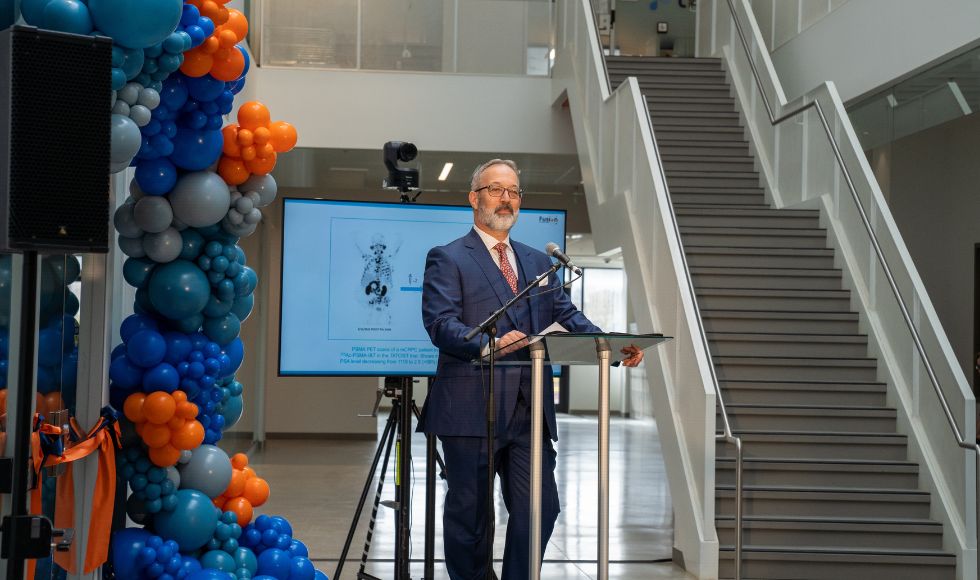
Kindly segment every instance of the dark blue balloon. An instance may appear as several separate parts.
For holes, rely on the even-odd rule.
[[[140,189],[150,195],[162,195],[169,192],[176,182],[177,172],[173,162],[166,158],[162,158],[144,160],[137,165],[134,176]]]
[[[131,578],[135,580],[145,578],[143,571],[137,562],[137,556],[145,546],[147,540],[153,535],[143,528],[124,528],[112,534],[112,551],[114,571],[119,574],[121,578]]]
[[[185,574],[186,574],[185,579],[186,580],[186,576],[189,576],[195,572],[202,570],[202,567],[200,563],[196,558],[189,555],[181,555],[182,559],[182,563],[181,567]]]
[[[239,77],[239,79],[243,79],[248,72],[250,67],[250,60],[248,52],[240,45],[234,46],[241,52],[244,58],[245,65],[242,73]]]
[[[210,297],[210,285],[205,274],[194,263],[184,260],[178,259],[159,266],[155,269],[150,282],[149,293],[152,304],[163,315],[176,320],[185,319],[200,313]]]
[[[209,299],[208,303],[205,307],[202,312],[206,317],[219,318],[228,314],[233,309],[233,302],[228,302],[222,301],[216,296],[212,294]],[[209,338],[213,338],[208,333],[205,328],[205,333]]]
[[[207,17],[203,16],[199,19],[198,24],[204,32],[206,36],[211,36],[214,32],[215,26],[212,20]]]
[[[196,24],[187,26],[185,32],[190,36],[192,43],[192,47],[199,46],[207,37],[202,28]]]
[[[128,341],[133,335],[142,330],[150,330],[159,331],[158,323],[150,316],[138,314],[135,314],[125,318],[120,327],[120,334],[124,343]]]
[[[189,93],[194,99],[200,102],[206,102],[213,101],[218,98],[225,87],[224,82],[214,78],[211,74],[206,74],[200,77],[186,77],[186,82]]]
[[[192,228],[187,228],[181,232],[182,242],[183,243],[181,252],[178,257],[185,260],[192,261],[196,260],[200,254],[205,244],[205,240],[197,231]]]
[[[299,556],[291,557],[291,569],[288,578],[291,580],[314,580],[316,572],[316,570],[313,564],[307,557]]]
[[[205,170],[217,161],[221,153],[223,145],[223,137],[221,131],[204,131],[187,128],[178,128],[177,135],[173,138],[174,152],[168,157],[176,166],[192,171]]]
[[[149,258],[129,258],[124,262],[123,273],[124,278],[128,284],[137,288],[148,288],[150,276],[157,263]]]
[[[180,378],[176,370],[172,365],[162,362],[145,372],[142,379],[144,390],[148,393],[160,391],[168,393],[172,393],[177,390],[180,382]]]
[[[319,570],[316,570],[315,575],[315,580],[329,580],[329,579],[326,574]]]
[[[54,329],[46,328],[39,331],[38,336],[38,349],[37,356],[38,364],[44,366],[53,366],[60,363],[62,354],[62,337],[60,332]]]
[[[174,321],[174,328],[180,332],[188,334],[199,330],[203,322],[204,318],[203,314],[199,313],[186,318]]]
[[[227,368],[221,370],[218,378],[222,378],[232,376],[241,366],[244,356],[244,347],[241,338],[237,338],[230,343],[222,346],[222,353],[228,356],[231,361]]]
[[[175,367],[182,362],[186,360],[191,351],[191,345],[190,341],[185,334],[178,332],[171,331],[163,334],[164,339],[166,342],[166,355],[163,361]]]
[[[37,367],[37,374],[36,379],[38,392],[44,395],[49,394],[55,390],[54,375],[50,367],[40,366]]]
[[[130,361],[134,364],[144,368],[149,368],[157,365],[162,362],[166,354],[166,342],[163,337],[159,332],[151,330],[143,330],[133,335],[127,343],[127,355]]]
[[[126,354],[127,347],[125,343],[123,343],[118,345],[111,351],[110,360],[114,360],[120,356]]]
[[[219,569],[205,568],[187,575],[184,580],[229,580],[229,573]]]
[[[286,580],[289,576],[291,569],[291,560],[289,556],[285,551],[274,548],[270,548],[262,552],[257,558],[258,568],[257,570],[259,575],[267,575],[280,580]]]
[[[184,26],[196,25],[200,16],[199,8],[190,4],[185,4],[182,13],[180,23]]]
[[[144,370],[130,361],[127,355],[122,355],[111,362],[109,372],[110,379],[119,387],[124,389],[131,390],[135,388],[140,384]]]
[[[280,516],[270,516],[270,519],[274,522],[279,524],[280,528],[280,533],[285,534],[289,536],[293,536],[293,531],[291,526],[288,521],[284,518]]]
[[[136,294],[136,298],[134,308],[138,305],[139,309],[137,312],[141,312],[145,315],[157,315],[159,314],[156,309],[152,304],[150,300],[149,291],[146,287],[142,289],[137,289]]]
[[[212,318],[206,317],[203,323],[203,332],[209,339],[220,344],[227,344],[236,339],[240,333],[241,329],[241,323],[237,316],[229,312],[220,318]]]
[[[244,86],[245,82],[245,78],[243,77],[229,83],[229,89],[233,95],[237,95],[241,90]]]
[[[188,338],[191,342],[192,347],[192,351],[200,351],[203,356],[203,352],[210,341],[209,341],[205,335],[199,332],[194,333],[189,335]]]

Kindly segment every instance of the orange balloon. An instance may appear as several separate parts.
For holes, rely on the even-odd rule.
[[[235,45],[238,41],[237,35],[234,31],[225,29],[223,30],[217,35],[219,44],[223,48],[230,48]]]
[[[204,40],[204,42],[200,45],[200,49],[205,53],[214,55],[213,54],[218,51],[220,47],[220,43],[216,36],[212,35]]]
[[[199,8],[200,14],[212,20],[216,26],[218,26],[218,22],[214,22],[218,14],[220,7],[217,3],[212,0],[203,0]]]
[[[244,162],[241,158],[224,155],[219,162],[218,173],[227,184],[232,185],[237,185],[245,182],[248,178],[250,174]]]
[[[268,158],[275,153],[272,145],[268,142],[261,145],[257,145],[255,148],[256,157],[263,159],[267,159]]]
[[[176,415],[184,419],[193,419],[199,413],[197,405],[186,400],[177,404],[176,411]]]
[[[240,127],[254,131],[257,127],[267,127],[270,123],[270,113],[267,107],[261,103],[256,101],[249,101],[240,107],[237,115]]]
[[[186,419],[175,414],[175,416],[167,423],[168,427],[174,430],[180,429],[185,423]]]
[[[290,124],[286,122],[280,121],[271,124],[269,128],[271,135],[270,142],[275,150],[280,153],[289,151],[296,145],[298,138],[296,129]]]
[[[65,408],[65,406],[61,396],[59,392],[55,391],[45,396],[46,406],[47,410],[50,412],[61,410]]]
[[[214,499],[213,498],[213,503],[217,508],[222,509],[224,505],[228,500],[230,498],[224,497],[226,496],[222,495]]]
[[[124,414],[129,420],[135,423],[141,423],[146,421],[146,418],[143,412],[143,408],[146,398],[146,394],[138,392],[130,395],[126,400],[124,404]]]
[[[243,161],[250,161],[256,158],[256,147],[252,145],[249,145],[241,147],[240,152],[240,156]]]
[[[148,395],[143,405],[143,412],[146,417],[146,420],[152,423],[162,424],[166,423],[173,417],[176,410],[176,402],[170,394],[162,391],[158,391]]]
[[[213,21],[216,26],[224,25],[228,21],[229,17],[229,13],[228,9],[221,5],[217,14]],[[223,4],[225,2],[219,2],[219,4]]]
[[[254,507],[262,506],[268,499],[270,494],[270,490],[266,481],[258,477],[247,479],[242,496]]]
[[[230,49],[222,47],[221,48],[219,43],[219,49],[214,53],[215,62],[216,66],[219,61],[223,61],[229,58],[230,54]],[[215,67],[212,67],[212,72],[213,72]]]
[[[171,395],[175,401],[178,405],[182,402],[188,401],[186,392],[178,390],[171,394]]]
[[[231,511],[237,515],[237,525],[244,526],[250,522],[253,516],[253,506],[244,497],[235,497],[227,500],[222,508],[225,511]]]
[[[248,146],[253,144],[253,140],[254,136],[253,132],[247,129],[239,129],[238,132],[237,143],[241,146]]]
[[[244,492],[247,480],[244,474],[241,470],[234,470],[229,484],[223,494],[228,497],[238,497]]]
[[[144,442],[151,448],[159,448],[169,444],[172,436],[172,430],[165,424],[160,424],[149,422],[144,424],[142,435]]]
[[[236,36],[238,42],[242,41],[246,36],[248,32],[248,22],[243,13],[235,9],[228,9],[228,19],[226,23],[222,25],[222,29],[232,31]]]
[[[144,427],[149,423],[143,422],[139,422],[141,423],[135,423],[135,429],[138,435],[142,436],[144,429]]]
[[[246,477],[246,479],[249,479],[257,477],[257,476],[253,469],[249,467],[244,467],[242,470]]]
[[[208,73],[214,64],[214,60],[212,56],[202,50],[200,46],[184,53],[184,62],[179,68],[185,74],[192,77],[201,77]]]
[[[226,81],[234,81],[240,77],[244,71],[245,65],[245,58],[242,52],[236,48],[230,49],[221,49],[215,53],[215,60],[210,72],[213,77],[219,80]],[[227,52],[227,54],[219,54],[222,50]]]
[[[241,138],[239,128],[237,124],[232,124],[222,128],[223,142],[223,147],[222,152],[226,155],[234,157],[240,156],[239,141]]]
[[[267,144],[271,137],[270,129],[266,127],[260,127],[255,129],[254,134],[254,142],[259,145]]]
[[[247,465],[248,459],[246,455],[242,453],[238,453],[231,457],[231,462],[234,470],[240,470],[244,469]]]
[[[189,450],[194,449],[201,445],[204,439],[205,431],[201,423],[196,420],[188,420],[182,427],[172,432],[171,443],[180,450]]]
[[[8,393],[7,389],[2,389],[0,392],[0,414],[6,414],[7,394]]]
[[[43,416],[47,419],[48,411],[46,401],[44,397],[41,393],[36,393],[36,408],[35,412]]]
[[[269,157],[264,158],[256,158],[251,161],[245,162],[245,167],[250,173],[263,175],[269,173],[274,168],[277,156],[274,151]]]
[[[158,448],[151,448],[148,454],[150,459],[156,466],[167,467],[176,463],[180,457],[180,450],[167,443],[166,445]]]

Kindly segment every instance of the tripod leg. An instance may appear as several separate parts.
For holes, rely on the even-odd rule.
[[[435,494],[436,478],[434,460],[437,455],[435,435],[426,435],[426,470],[425,525],[424,564],[423,580],[434,580],[434,553],[435,531]]]
[[[440,466],[440,478],[444,480],[446,479],[446,469],[445,464],[442,458],[437,449],[434,449],[434,455],[436,463]],[[421,420],[420,412],[417,406],[413,400],[413,409],[416,419]],[[435,440],[433,437],[433,443]]]
[[[391,428],[390,432],[387,432],[388,436],[384,458],[374,501],[370,520],[360,564],[358,578],[364,573],[373,536],[379,504],[380,502],[389,460],[398,425],[398,407],[399,403],[396,398],[393,402],[392,409],[388,420],[388,424]]]
[[[361,513],[373,480],[382,451],[385,446],[385,439],[389,438],[389,434],[393,434],[394,430],[394,424],[393,415],[390,415],[380,440],[364,487],[342,552],[333,579],[339,580],[341,572],[349,550],[359,519]],[[384,461],[387,466],[387,454]]]

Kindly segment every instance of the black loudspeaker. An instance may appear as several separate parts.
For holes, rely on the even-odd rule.
[[[21,251],[107,253],[110,241],[110,204],[111,72],[112,42],[109,38],[78,35],[37,29],[29,26],[15,26],[0,32],[0,253]]]

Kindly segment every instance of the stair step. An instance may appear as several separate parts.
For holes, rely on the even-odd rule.
[[[664,85],[709,86],[713,88],[729,89],[725,81],[726,72],[722,71],[704,70],[674,70],[665,68],[644,70],[633,68],[624,68],[615,67],[608,70],[611,83],[617,84],[629,77],[635,77],[642,83],[649,85]]]
[[[956,576],[956,555],[938,550],[924,550],[869,548],[865,549],[837,547],[821,549],[809,547],[743,546],[741,571],[743,578],[791,580],[861,580],[878,579],[899,580],[954,580]],[[734,548],[730,546],[719,546],[719,579],[734,578]]]
[[[704,318],[706,332],[709,328],[708,319],[713,323],[714,314],[705,311],[721,310],[726,311],[732,310],[760,312],[768,314],[783,313],[837,313],[850,311],[850,292],[845,290],[755,289],[740,289],[695,287],[695,293]],[[764,328],[761,332],[786,332],[786,330]],[[818,332],[799,330],[788,331],[813,334]],[[711,325],[711,332],[726,332]],[[827,332],[824,334],[857,334],[847,333]],[[744,332],[756,332],[760,330],[740,330]]]
[[[718,127],[689,125],[687,126],[672,126],[655,128],[654,134],[658,140],[681,141],[691,144],[704,144],[709,146],[719,142],[733,143],[738,144],[747,143],[744,134],[744,129],[740,127]]]
[[[759,188],[759,175],[755,172],[726,172],[704,171],[678,171],[666,170],[665,174],[670,188],[679,187],[730,188]]]
[[[786,229],[794,228],[803,229],[819,229],[819,211],[806,210],[749,209],[727,208],[713,209],[675,208],[675,214],[678,218],[678,225],[698,227],[740,227]]]
[[[735,207],[755,206],[762,207],[765,201],[764,194],[760,191],[750,193],[728,192],[716,192],[704,190],[686,191],[679,192],[669,187],[670,198],[675,207],[688,206],[721,205]]]
[[[760,356],[765,355],[783,357],[801,356],[824,357],[861,358],[867,356],[868,335],[817,335],[813,334],[706,332],[712,356]]]
[[[682,98],[666,97],[647,97],[648,109],[652,112],[690,111],[717,112],[735,112],[734,99],[729,97],[707,97],[694,99],[686,97]]]
[[[757,516],[747,518],[743,517],[743,546],[786,546],[801,545],[817,548],[841,546],[856,548],[918,549],[942,550],[942,524],[926,519],[862,518],[795,517]],[[717,516],[715,522],[720,544],[733,546],[735,542],[735,516]]]
[[[650,108],[651,120],[657,131],[674,126],[710,126],[739,127],[740,119],[738,113],[730,112],[679,112],[675,111],[669,112],[663,112]]]
[[[770,311],[765,304],[760,304],[762,310],[741,310],[737,308],[716,309],[703,307],[702,298],[698,298],[704,325],[706,331],[727,332],[790,332],[820,334],[857,334],[859,315],[849,311],[849,307],[838,311]],[[718,293],[717,298],[723,298],[724,294]],[[728,291],[734,295],[741,291]]]
[[[690,267],[692,280],[696,288],[740,288],[841,290],[842,270],[832,269],[751,268],[725,267],[721,266]]]
[[[721,58],[674,57],[644,56],[606,56],[605,60],[607,67],[621,67],[628,66],[648,68],[652,67],[675,68],[683,69],[690,68],[702,68],[709,69],[716,68],[720,71],[721,63]]]
[[[821,228],[807,229],[802,228],[796,229],[747,228],[731,227],[702,227],[680,226],[680,231],[684,245],[733,247],[769,247],[792,248],[826,248],[826,230]]]
[[[735,430],[734,434],[742,440],[744,458],[760,458],[764,457],[822,459],[907,461],[907,436],[891,433],[847,433],[788,431]],[[716,445],[716,457],[735,458],[735,446],[719,440]]]
[[[657,133],[653,136],[662,155],[720,156],[748,155],[748,143],[736,141],[713,141],[709,142],[699,141],[680,140]]]
[[[755,171],[753,158],[746,156],[730,156],[726,157],[712,156],[690,156],[661,154],[661,160],[666,171],[697,171],[701,170],[716,171],[750,172]]]
[[[662,82],[646,82],[638,77],[638,84],[642,94],[647,97],[661,97],[694,98],[704,97],[715,98],[723,98],[730,95],[730,90],[728,86],[723,84],[668,83]]]
[[[743,485],[743,516],[785,516],[862,517],[877,518],[928,519],[930,514],[930,493],[925,491],[863,488],[840,488],[808,486],[763,486]],[[734,516],[734,485],[717,485],[716,490],[716,514]]]
[[[740,379],[792,381],[794,380],[819,381],[872,382],[877,380],[877,360],[870,358],[788,358],[766,357],[713,357],[717,375],[719,380]]]
[[[885,405],[887,388],[883,383],[803,382],[733,380],[719,381],[723,399],[726,405],[744,405],[759,404],[782,405],[829,405],[833,404],[849,406],[881,407]]]
[[[810,268],[829,269],[834,267],[834,251],[830,249],[744,248],[702,247],[685,247],[685,253],[689,266],[773,267],[778,268]],[[683,223],[680,211],[687,208],[675,208],[679,223]]]
[[[799,486],[810,485],[819,487],[900,489],[917,490],[919,466],[911,462],[823,460],[811,460],[760,458],[743,460],[743,485],[778,486]],[[733,458],[717,458],[716,463],[716,481],[718,485],[735,485],[736,463]]]
[[[726,409],[732,429],[750,431],[785,431],[831,433],[894,433],[896,426],[896,410],[888,408],[828,406],[786,406],[766,404],[758,405],[727,405]],[[720,410],[719,406],[717,428],[722,429]]]

